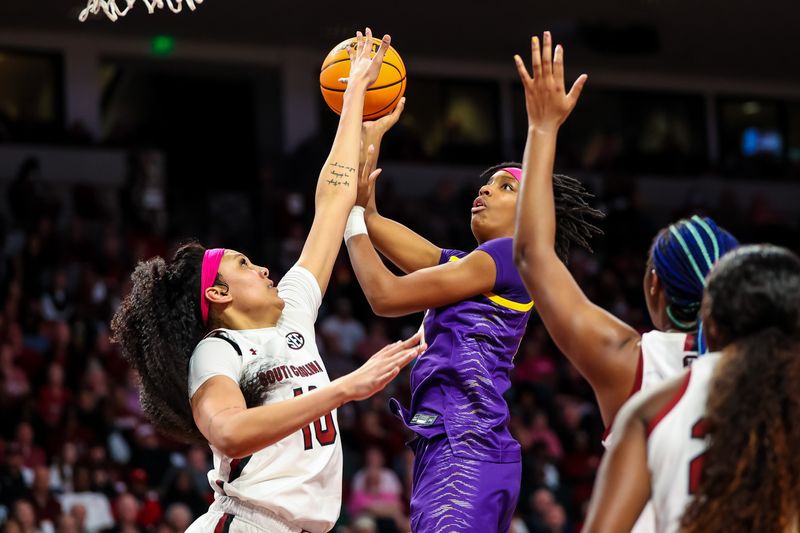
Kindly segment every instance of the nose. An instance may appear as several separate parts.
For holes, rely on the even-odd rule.
[[[262,276],[265,278],[267,278],[269,274],[269,270],[267,268],[263,268],[261,271]]]
[[[483,185],[479,190],[479,196],[482,195],[487,195],[487,196],[491,195],[491,191],[489,185],[487,184],[488,185]]]

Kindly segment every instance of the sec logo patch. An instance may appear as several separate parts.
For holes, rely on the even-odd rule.
[[[300,333],[296,332],[291,332],[286,335],[287,344],[290,348],[296,350],[301,349],[304,345],[304,337]]]

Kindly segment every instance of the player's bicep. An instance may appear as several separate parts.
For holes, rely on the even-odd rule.
[[[398,316],[450,304],[492,291],[495,283],[496,269],[494,261],[488,253],[481,251],[474,251],[462,259],[428,268],[422,269],[397,279],[396,285],[392,291],[387,291],[385,312],[390,316]]]
[[[238,384],[228,376],[216,375],[206,380],[197,390],[191,398],[191,404],[193,417],[198,428],[209,443],[221,449],[225,448],[225,443],[220,440],[224,437],[218,429],[219,424],[227,417],[246,408],[246,402]]]

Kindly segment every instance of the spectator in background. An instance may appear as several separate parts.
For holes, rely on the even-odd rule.
[[[391,470],[384,466],[385,461],[382,450],[373,446],[366,451],[366,465],[355,474],[352,483],[352,489],[348,507],[351,516],[358,516],[365,513],[379,520],[388,520],[393,521],[397,531],[407,532],[410,527],[409,519],[405,514],[402,498],[403,488],[398,476]]]
[[[44,293],[41,300],[42,312],[42,317],[48,321],[69,321],[73,314],[73,300],[67,289],[67,278],[66,274],[63,270],[59,270],[53,277],[52,286],[47,289]]]
[[[18,444],[13,442],[6,445],[5,456],[5,460],[0,466],[0,506],[10,510],[13,506],[14,502],[24,497],[28,489],[28,484],[26,481],[24,472],[23,457]]]
[[[356,352],[359,360],[366,361],[369,357],[383,346],[392,342],[386,333],[386,324],[382,319],[374,318],[369,324],[368,331],[365,337],[357,344]]]
[[[208,501],[203,496],[204,492],[199,492],[194,485],[190,471],[186,468],[182,468],[174,471],[174,475],[162,498],[163,506],[170,507],[176,504],[181,504],[187,508],[190,516],[199,516],[206,512],[208,505]],[[168,516],[166,521],[170,522]]]
[[[93,532],[112,527],[114,523],[110,502],[105,494],[92,490],[91,472],[88,466],[80,465],[75,468],[74,491],[61,496],[61,504],[64,512],[72,514],[77,519],[81,528]]]
[[[165,513],[165,521],[174,531],[182,533],[187,529],[192,522],[195,516],[187,505],[180,503],[172,503],[167,509]]]
[[[335,304],[335,314],[328,317],[322,321],[320,329],[327,345],[332,345],[338,347],[336,351],[346,356],[351,357],[355,354],[357,346],[363,341],[366,335],[363,325],[352,316],[352,305],[350,301],[340,297]]]
[[[8,343],[3,343],[0,347],[0,378],[2,378],[2,397],[6,408],[10,410],[17,408],[22,401],[30,392],[30,386],[28,378],[25,372],[17,363],[12,345]]]
[[[374,519],[368,515],[363,515],[353,520],[351,529],[352,533],[377,533],[377,525]]]
[[[22,499],[16,501],[13,505],[13,509],[11,517],[14,523],[16,523],[22,533],[40,533],[41,531],[37,525],[37,517],[33,505],[27,500]]]
[[[17,426],[16,433],[16,442],[20,451],[24,468],[29,471],[29,475],[28,479],[32,482],[33,476],[32,470],[37,467],[47,465],[47,458],[43,449],[37,445],[34,439],[34,431],[32,425],[28,422],[22,422]]]
[[[86,507],[80,504],[76,504],[71,508],[69,513],[74,519],[77,525],[78,530],[82,533],[96,533],[99,529],[90,529],[87,527],[88,519],[87,520],[88,512]],[[113,518],[109,524],[113,526]],[[111,516],[109,505],[109,516]]]
[[[50,464],[50,485],[55,492],[60,493],[69,493],[73,492],[74,488],[73,480],[75,475],[75,469],[78,458],[78,453],[77,448],[73,442],[65,442],[58,454]]]
[[[116,520],[116,524],[112,527],[102,531],[105,533],[144,533],[137,520],[141,507],[140,503],[131,493],[123,493],[118,496],[115,502],[114,509]]]
[[[60,438],[58,434],[63,424],[66,412],[72,401],[72,394],[65,386],[64,379],[64,368],[61,364],[54,362],[48,366],[46,383],[39,391],[36,408],[39,419],[44,425],[45,430],[49,432],[50,441],[53,437]]]
[[[46,526],[52,530],[62,512],[61,505],[50,488],[50,475],[49,468],[45,466],[37,466],[34,471],[34,476],[32,485],[26,497],[33,507],[36,515],[38,527],[44,529]]]

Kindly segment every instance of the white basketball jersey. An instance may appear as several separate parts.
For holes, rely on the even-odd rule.
[[[698,357],[694,345],[695,335],[679,332],[666,332],[654,330],[642,335],[641,344],[641,383],[640,390],[646,390],[668,378],[678,375]]]
[[[642,335],[640,346],[640,359],[635,383],[631,392],[631,396],[639,391],[648,389],[671,377],[679,374],[697,358],[697,354],[694,348],[694,335],[680,332],[665,332],[657,330],[653,330]],[[630,533],[653,533],[656,529],[655,519],[652,504],[648,502]],[[604,445],[608,440],[608,433],[604,440]]]
[[[656,521],[656,530],[660,533],[679,532],[681,518],[700,479],[703,455],[707,447],[705,413],[709,388],[715,367],[720,359],[720,354],[708,354],[693,363],[681,388],[672,400],[648,425],[648,463],[651,474],[651,499]]]
[[[215,375],[228,376],[240,385],[249,407],[283,401],[327,385],[330,381],[316,345],[314,326],[322,294],[314,276],[304,268],[295,265],[278,284],[279,295],[285,302],[285,307],[276,327],[251,330],[216,330],[198,344],[190,361],[189,391],[191,396],[206,380]],[[276,443],[244,458],[232,459],[211,446],[214,456],[214,468],[208,475],[212,487],[218,495],[224,495],[266,508],[287,522],[314,533],[329,531],[338,518],[342,499],[342,451],[335,409],[327,415]]]

